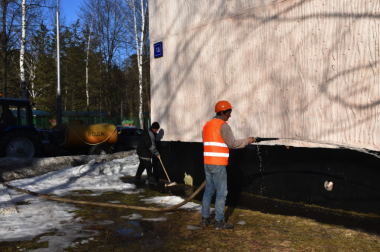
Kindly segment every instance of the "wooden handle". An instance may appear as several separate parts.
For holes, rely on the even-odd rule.
[[[169,183],[171,182],[169,177],[163,164],[161,158],[159,158],[160,161],[163,168],[168,179]]]

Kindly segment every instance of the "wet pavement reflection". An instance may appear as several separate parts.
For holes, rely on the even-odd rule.
[[[134,238],[138,238],[143,236],[143,231],[141,227],[140,222],[136,221],[126,221],[128,222],[124,223],[124,226],[121,226],[117,227],[117,233],[122,236],[130,237]],[[129,227],[133,226],[132,227],[132,228]]]

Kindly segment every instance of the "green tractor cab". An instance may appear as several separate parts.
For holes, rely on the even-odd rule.
[[[31,105],[28,100],[12,98],[4,98],[0,97],[0,157],[10,157],[31,158],[40,155],[41,149],[41,141],[38,133],[33,124],[33,121]]]

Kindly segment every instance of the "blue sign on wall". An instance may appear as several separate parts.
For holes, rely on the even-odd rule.
[[[157,42],[159,43],[155,43],[154,46],[154,58],[158,58],[163,56],[163,47],[162,42]]]

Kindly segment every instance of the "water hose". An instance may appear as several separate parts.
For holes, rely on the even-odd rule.
[[[92,205],[94,206],[109,207],[127,209],[141,210],[146,211],[161,212],[170,211],[178,208],[184,205],[194,198],[205,186],[206,185],[206,181],[204,181],[198,189],[190,196],[184,201],[176,205],[169,207],[164,208],[144,207],[124,205],[113,204],[109,203],[103,203],[84,201],[73,200],[69,199],[52,197],[42,194],[22,189],[0,182],[0,184],[1,184],[6,187],[14,190],[20,192],[43,198],[50,200],[70,203],[86,205]]]

